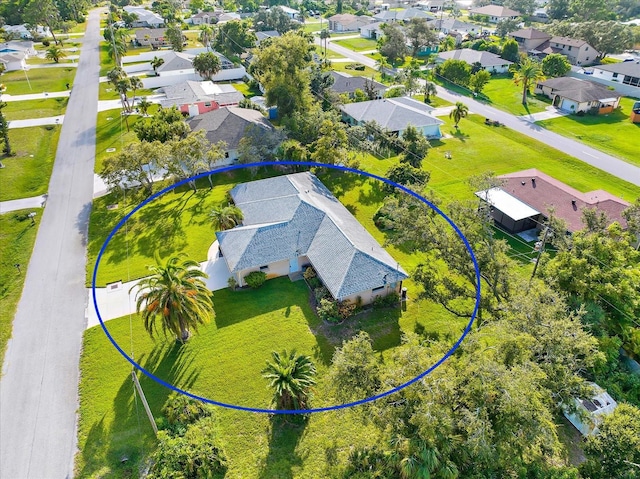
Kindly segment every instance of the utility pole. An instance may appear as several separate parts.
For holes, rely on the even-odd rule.
[[[544,233],[535,263],[534,269],[531,276],[530,281],[534,278],[540,259],[545,247],[546,241],[548,235],[550,230],[550,226],[547,226]]]
[[[147,415],[155,434],[157,435],[158,431],[156,423],[149,406],[145,395],[139,382],[135,369],[132,369],[132,377],[136,390],[140,397]]]

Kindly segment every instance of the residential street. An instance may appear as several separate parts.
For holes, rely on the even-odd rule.
[[[85,326],[86,291],[84,286],[87,228],[93,192],[93,175],[98,88],[99,58],[98,51],[99,29],[99,10],[93,10],[90,15],[72,95],[69,100],[48,192],[48,199],[26,276],[24,289],[13,324],[13,334],[6,353],[0,385],[0,477],[10,479],[40,478],[73,478],[73,462],[76,446],[78,367],[82,336]]]
[[[591,165],[634,184],[640,185],[640,168],[617,158],[590,147],[580,142],[575,141],[545,129],[536,124],[497,109],[475,100],[448,91],[438,85],[436,94],[441,98],[454,103],[458,101],[464,102],[472,112],[493,120],[497,120],[512,129],[535,139],[577,158]],[[326,48],[372,68],[376,68],[376,61],[364,55],[335,44],[329,40]],[[315,45],[323,45],[322,40],[316,36]]]

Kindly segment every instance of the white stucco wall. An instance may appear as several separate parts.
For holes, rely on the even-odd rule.
[[[272,263],[267,265],[269,269],[263,270],[267,275],[267,279],[269,279],[290,274],[289,273],[289,261],[287,260]],[[254,271],[258,271],[261,269],[259,268],[250,268],[242,270],[235,274],[237,282],[239,286],[245,286],[246,284],[244,280],[245,276]]]

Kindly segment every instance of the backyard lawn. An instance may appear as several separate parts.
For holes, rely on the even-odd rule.
[[[49,181],[55,157],[60,130],[59,126],[50,125],[37,127],[10,129],[9,133],[10,143],[16,156],[1,159],[5,167],[0,169],[0,201],[4,201],[35,196],[43,194],[48,190]]]
[[[21,294],[29,262],[42,212],[41,208],[15,211],[0,215],[0,249],[2,256],[0,263],[0,307],[0,361],[3,360],[6,347],[12,331],[12,323]],[[36,212],[35,221],[35,227],[27,216],[31,212]],[[16,264],[20,265],[20,272],[16,266]]]
[[[625,160],[640,167],[640,153],[639,149],[640,137],[640,124],[633,124],[630,120],[630,115],[633,104],[636,100],[629,98],[621,98],[620,108],[609,114],[592,116],[588,115],[581,117],[574,115],[538,122],[541,126],[564,136],[581,141],[597,149]]]
[[[546,107],[551,105],[551,100],[542,95],[537,95],[529,94],[526,106],[522,105],[522,87],[515,84],[512,78],[505,75],[495,75],[481,92],[490,99],[490,105],[518,116],[544,111]]]
[[[3,110],[8,121],[16,120],[57,116],[64,113],[68,102],[68,97],[61,97],[57,98],[51,98],[35,100],[7,102],[7,106]]]
[[[334,40],[334,43],[354,51],[358,52],[362,51],[377,50],[377,42],[374,40],[363,38],[350,38],[348,39],[338,40]]]
[[[0,81],[5,84],[7,88],[5,93],[11,95],[20,95],[46,92],[63,91],[67,89],[66,84],[72,84],[75,76],[76,68],[72,67],[62,67],[49,69],[45,68],[33,69],[26,71],[14,71],[2,74]]]
[[[350,69],[346,66],[355,64],[355,62],[331,62],[331,69],[335,71],[345,72],[353,76],[364,76],[370,78],[372,78],[377,81],[380,81],[380,74],[375,70],[369,67],[365,66],[364,70],[360,70]]]

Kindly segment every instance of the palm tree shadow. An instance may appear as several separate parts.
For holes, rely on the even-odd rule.
[[[308,421],[308,417],[301,415],[273,415],[270,419],[270,427],[269,450],[263,466],[259,476],[260,479],[270,479],[274,478],[283,479],[293,479],[294,475],[292,469],[295,466],[301,466],[305,459],[295,450],[304,434]]]
[[[455,138],[461,141],[462,142],[466,142],[466,140],[470,137],[468,134],[464,133],[459,129],[455,129],[457,130],[450,130],[450,134]]]

